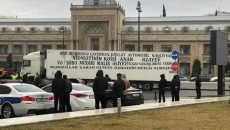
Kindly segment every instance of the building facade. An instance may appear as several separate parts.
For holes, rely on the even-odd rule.
[[[23,55],[36,51],[44,51],[47,49],[62,49],[81,50],[92,50],[115,51],[138,51],[138,17],[125,17],[125,10],[114,0],[83,0],[83,5],[70,5],[71,15],[71,19],[51,18],[46,19],[42,18],[36,18],[20,19],[14,18],[4,19],[0,19],[0,66],[7,66],[6,59],[8,53],[13,53],[13,58],[14,66],[20,69]],[[187,76],[191,75],[192,65],[195,58],[201,59],[202,74],[207,74],[210,68],[212,73],[217,74],[217,66],[210,66],[209,61],[210,30],[220,30],[227,33],[230,33],[230,15],[222,15],[218,16],[208,15],[207,16],[173,17],[141,17],[140,34],[140,43],[141,51],[150,52],[170,52],[177,50],[180,54],[179,62],[180,66],[179,74],[181,75]],[[230,55],[230,43],[228,46],[228,52]],[[64,32],[62,31],[64,26]]]

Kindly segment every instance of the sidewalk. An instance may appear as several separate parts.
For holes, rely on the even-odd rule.
[[[66,113],[55,114],[41,115],[35,116],[23,117],[7,119],[1,119],[0,122],[0,127],[6,127],[10,126],[23,125],[35,123],[39,123],[46,122],[62,120],[76,118],[90,117],[101,116],[106,115],[113,114],[117,113],[117,108],[108,108],[110,109],[91,110],[86,111],[82,111]],[[126,112],[139,111],[143,110],[156,109],[163,108],[180,106],[197,104],[204,103],[220,101],[226,101],[230,98],[228,97],[218,97],[214,98],[205,98],[197,100],[193,99],[181,99],[181,101],[177,102],[171,102],[169,98],[168,100],[167,98],[166,103],[160,103],[162,104],[156,103],[149,103],[141,105],[134,106],[122,107],[122,113]]]

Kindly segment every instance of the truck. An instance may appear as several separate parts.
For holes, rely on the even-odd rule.
[[[171,68],[172,63],[175,62],[172,58],[172,53],[168,52],[139,52],[117,51],[101,51],[79,50],[48,50],[44,52],[36,52],[28,54],[23,57],[23,64],[21,70],[21,75],[28,73],[30,73],[29,78],[33,80],[34,75],[37,73],[41,75],[42,79],[42,84],[45,85],[50,84],[55,74],[59,70],[64,74],[62,75],[67,75],[69,79],[81,80],[87,83],[94,80],[96,76],[97,70],[103,70],[104,74],[108,74],[112,80],[117,80],[116,73],[126,74],[127,78],[130,82],[132,87],[137,88],[141,86],[143,90],[150,91],[153,89],[153,86],[159,83],[161,74],[165,74],[166,80],[170,82],[175,74],[176,74]]]

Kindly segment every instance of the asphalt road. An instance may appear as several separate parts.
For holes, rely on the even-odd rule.
[[[217,90],[217,85],[218,87],[217,82],[202,82],[201,85],[201,89],[211,90],[209,89],[213,90]],[[181,81],[181,89],[195,89],[195,82]],[[225,90],[226,90],[230,90],[229,88],[230,84],[230,82],[226,82],[225,85]],[[155,85],[154,88],[157,88],[157,85]]]
[[[157,100],[158,98],[158,90],[152,90],[154,91],[145,91],[143,92],[145,100],[153,100],[155,95],[155,91],[156,91]],[[179,97],[196,97],[196,91],[194,90],[181,90],[179,95],[181,96]],[[217,91],[203,91],[205,90],[201,91],[201,97],[204,96],[217,96]],[[170,90],[166,90],[165,95],[167,97],[171,97],[171,92]],[[225,94],[226,95],[230,95],[230,91],[226,91]]]

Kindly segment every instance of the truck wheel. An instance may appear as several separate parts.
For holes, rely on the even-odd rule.
[[[144,83],[143,88],[144,91],[152,91],[153,87],[152,87],[151,83]]]
[[[139,84],[137,82],[133,82],[132,84],[131,82],[131,86],[134,88],[139,88]]]

